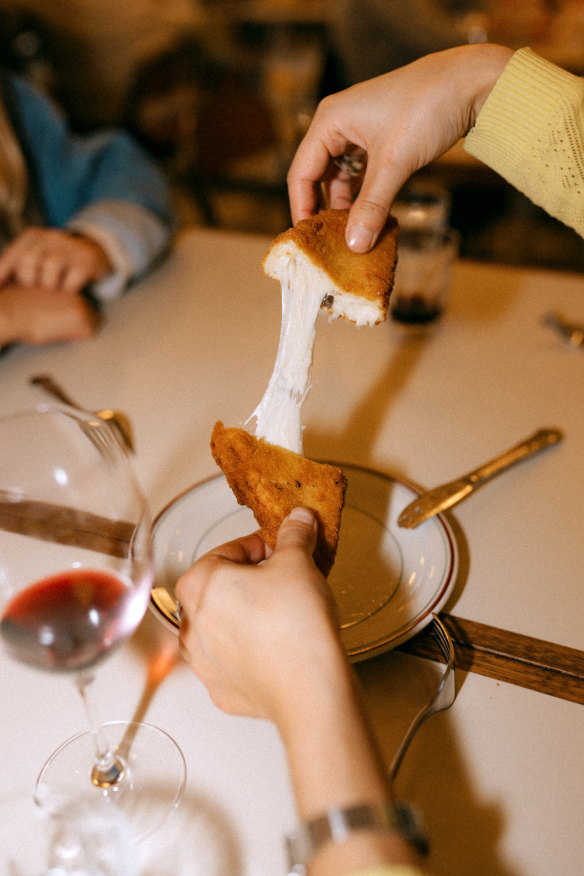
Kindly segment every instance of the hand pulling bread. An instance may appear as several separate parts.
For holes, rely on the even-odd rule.
[[[294,507],[305,506],[314,511],[319,523],[315,561],[325,576],[331,569],[335,556],[347,478],[339,468],[307,460],[303,455],[302,405],[309,391],[317,316],[322,305],[333,318],[341,316],[359,325],[374,325],[386,319],[397,259],[397,224],[391,216],[374,249],[364,254],[355,254],[346,246],[344,233],[348,214],[347,210],[328,210],[300,222],[274,239],[263,260],[265,274],[281,281],[282,319],[279,345],[273,372],[263,397],[245,425],[255,422],[255,435],[245,429],[224,427],[222,422],[216,423],[211,440],[212,453],[240,504],[251,507],[266,543],[273,547],[280,523]]]
[[[367,254],[355,254],[347,248],[344,235],[348,211],[328,210],[304,220],[275,238],[263,259],[264,272],[281,283],[282,321],[279,345],[274,369],[265,393],[246,425],[255,419],[255,436],[301,454],[303,450],[301,418],[301,407],[309,391],[317,316],[323,301],[332,317],[342,316],[358,325],[374,325],[386,319],[397,257],[397,223],[391,219],[375,248]]]
[[[242,428],[226,428],[219,420],[214,427],[211,439],[211,448],[214,459],[223,472],[239,504],[251,508],[266,544],[274,548],[281,523],[295,507],[308,507],[314,512],[318,523],[317,543],[314,554],[316,564],[326,577],[332,567],[337,548],[341,514],[347,481],[340,468],[315,462],[284,448],[256,438]]]

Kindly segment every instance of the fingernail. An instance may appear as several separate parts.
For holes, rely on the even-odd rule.
[[[302,507],[297,507],[291,511],[289,515],[289,519],[299,521],[305,523],[309,525],[313,525],[315,519],[313,512],[306,508]]]
[[[374,240],[374,234],[371,230],[360,225],[347,227],[346,236],[347,244],[351,250],[360,253],[367,252],[372,247]]]

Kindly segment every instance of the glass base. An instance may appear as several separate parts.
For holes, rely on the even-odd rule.
[[[168,734],[150,724],[135,722],[116,721],[102,725],[102,731],[116,758],[123,766],[119,780],[106,787],[96,786],[91,779],[95,758],[95,738],[91,730],[80,733],[63,743],[51,756],[42,768],[36,783],[34,798],[38,806],[55,816],[74,805],[81,807],[110,805],[118,808],[129,826],[135,842],[139,842],[149,836],[162,826],[181,801],[186,783],[186,765],[180,748]]]

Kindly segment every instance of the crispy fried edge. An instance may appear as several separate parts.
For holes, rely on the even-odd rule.
[[[271,484],[275,483],[269,472],[265,474],[265,450],[275,462],[274,471],[296,467],[298,471],[297,478],[305,478],[308,472],[319,474],[319,480],[329,494],[332,482],[335,487],[335,503],[325,502],[325,514],[322,507],[312,507],[318,522],[317,545],[314,552],[314,559],[319,569],[327,576],[332,567],[336,555],[342,511],[347,483],[344,473],[337,467],[311,460],[278,446],[256,438],[244,430],[236,427],[227,428],[221,421],[217,421],[212,432],[210,445],[214,460],[223,472],[238,503],[251,509],[267,544],[274,547],[281,522],[294,507],[305,504],[310,508],[310,503],[302,502],[302,496],[286,502],[283,495],[280,505],[268,505],[259,499],[251,484],[245,483],[246,473],[251,468],[246,463],[246,455],[254,463],[252,469]],[[258,449],[264,452],[258,464]],[[326,471],[326,480],[321,474]]]
[[[293,227],[279,234],[273,241],[265,255],[262,263],[265,271],[270,254],[281,245],[293,242],[322,270],[326,272],[340,290],[376,302],[385,317],[393,284],[397,259],[398,226],[396,220],[390,216],[373,249],[367,253],[360,254],[354,253],[347,247],[345,240],[345,229],[349,210],[330,209],[300,221]]]

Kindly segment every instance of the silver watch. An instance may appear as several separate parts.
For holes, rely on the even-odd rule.
[[[424,856],[428,854],[429,846],[427,834],[419,812],[413,807],[402,802],[379,804],[363,804],[345,808],[333,808],[323,815],[309,822],[303,823],[292,833],[286,835],[289,871],[288,876],[305,876],[309,862],[319,848],[326,842],[342,843],[347,840],[352,831],[364,829],[383,830],[398,834],[415,848],[418,853]]]

